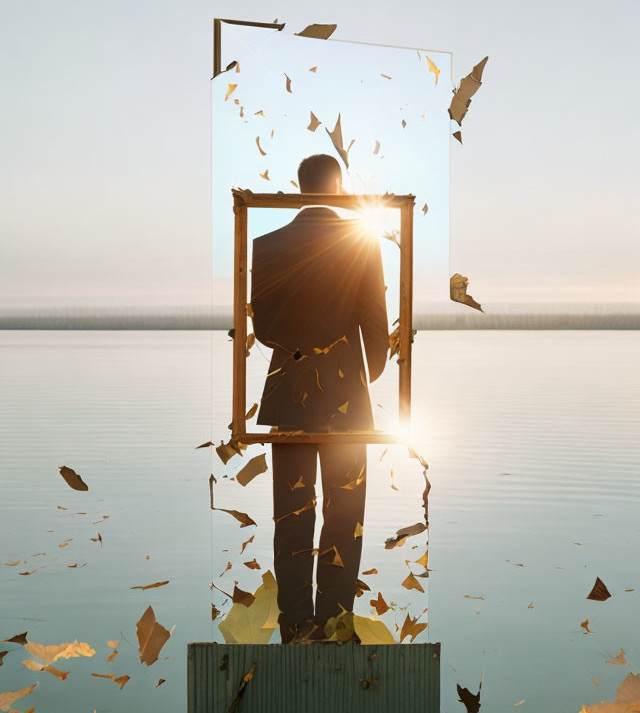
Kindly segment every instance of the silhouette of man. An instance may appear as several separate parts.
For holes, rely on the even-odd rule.
[[[315,432],[371,430],[373,421],[360,335],[364,344],[370,382],[382,375],[388,351],[388,328],[383,271],[379,241],[368,236],[358,220],[344,220],[328,207],[306,206],[288,225],[253,240],[251,299],[255,337],[273,351],[257,421],[284,430]],[[279,444],[272,444],[274,515],[274,566],[278,589],[279,621],[283,644],[308,637],[321,638],[327,619],[353,607],[360,562],[366,486],[366,444]],[[299,187],[302,193],[343,193],[340,164],[330,155],[320,154],[303,159],[298,168]],[[317,590],[314,609],[313,588],[316,463],[320,458],[323,499],[323,520],[318,553]]]

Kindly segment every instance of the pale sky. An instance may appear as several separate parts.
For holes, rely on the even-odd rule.
[[[0,308],[82,305],[176,305],[209,303],[211,289],[210,156],[212,21],[213,16],[271,22],[276,18],[297,31],[314,22],[339,24],[334,38],[452,51],[455,82],[486,54],[490,56],[481,87],[462,125],[464,145],[451,145],[451,269],[469,276],[473,295],[487,307],[493,302],[640,302],[640,224],[638,200],[640,97],[636,93],[640,4],[635,0],[608,2],[487,2],[329,1],[313,5],[292,2],[228,2],[67,1],[55,4],[28,0],[4,4],[0,35],[0,81],[3,89],[0,129]]]

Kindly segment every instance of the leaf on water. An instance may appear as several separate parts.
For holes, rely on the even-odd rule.
[[[534,608],[534,604],[532,601],[528,606],[529,609],[533,609]]]
[[[338,412],[339,411],[344,414],[347,414],[349,403],[349,401],[347,401],[338,407]]]
[[[248,562],[244,562],[243,564],[250,569],[254,570],[261,569],[261,567],[255,558],[253,560]]]
[[[422,533],[427,529],[425,524],[421,523],[416,523],[413,525],[398,529],[395,537],[388,538],[385,542],[385,549],[392,549],[398,546],[402,546],[408,537]]]
[[[78,491],[88,491],[88,485],[82,480],[81,476],[72,469],[66,466],[59,467],[60,474],[71,488]]]
[[[234,92],[238,85],[229,83],[227,92],[225,96],[225,102],[227,101],[230,95]]]
[[[481,305],[472,298],[467,292],[469,282],[468,278],[458,273],[456,273],[450,277],[450,300],[458,302],[467,305],[482,312],[483,312]]]
[[[298,515],[308,510],[314,509],[316,505],[316,499],[314,496],[312,499],[299,509],[286,514],[274,519],[275,522],[279,522],[284,519],[293,515],[294,516]]]
[[[152,665],[157,660],[160,651],[170,636],[170,632],[157,622],[153,609],[150,605],[137,623],[136,628],[139,645],[140,661],[148,665]]]
[[[5,711],[9,711],[13,703],[20,698],[31,693],[40,684],[36,683],[29,686],[13,692],[9,691],[4,692],[0,692],[0,710]]]
[[[462,687],[456,683],[459,699],[465,706],[468,713],[478,713],[480,709],[480,698],[481,690],[479,690],[477,694],[470,693],[469,689]]]
[[[262,148],[260,144],[260,137],[258,136],[257,135],[255,140],[258,148],[262,156],[267,155],[267,154]]]
[[[584,629],[584,633],[587,634],[594,633],[590,630],[589,625],[589,620],[587,617],[587,619],[581,622],[580,626]]]
[[[148,589],[160,587],[166,585],[171,581],[169,580],[165,581],[161,581],[157,582],[147,585],[139,585],[131,587],[129,588],[132,589],[137,589],[146,590]]]
[[[99,532],[96,538],[90,538],[91,541],[96,542],[100,542],[101,547],[102,547],[102,543],[103,541],[100,533]]]
[[[590,706],[583,705],[581,713],[634,713],[640,710],[640,674],[629,673],[625,678],[617,690],[614,702],[604,702]],[[593,684],[597,686],[601,684],[596,678],[592,678]]]
[[[272,139],[274,138],[274,134],[275,130],[273,129],[272,129],[270,134],[270,138]]]
[[[239,604],[233,604],[227,616],[219,625],[220,630],[227,644],[267,644],[278,625],[277,586],[271,571],[267,571],[262,577],[263,583],[254,594],[254,601],[249,607]]]
[[[285,72],[286,82],[286,91],[290,93],[292,93],[291,84],[291,80]]]
[[[27,633],[29,632],[24,632],[24,633],[16,635],[10,638],[4,640],[0,640],[2,642],[8,642],[15,643],[23,645],[27,643]]]
[[[361,523],[357,522],[355,527],[354,534],[354,539],[356,539],[363,536],[363,527]]]
[[[291,490],[299,489],[301,488],[305,488],[306,486],[303,480],[303,476],[300,476],[293,486],[289,486]]]
[[[603,581],[598,577],[591,591],[587,596],[586,599],[598,601],[604,601],[612,596]]]
[[[64,681],[69,675],[70,671],[63,671],[48,665],[42,665],[35,661],[31,660],[26,660],[21,662],[24,666],[33,671],[45,671],[50,673],[56,677]]]
[[[43,666],[53,664],[56,660],[63,659],[74,658],[82,656],[87,657],[91,657],[95,655],[95,649],[91,648],[86,642],[80,642],[76,639],[73,643],[64,643],[57,645],[42,645],[35,642],[28,642],[24,644],[24,648],[32,657],[37,659],[41,662]]]
[[[408,590],[415,589],[423,593],[425,592],[422,586],[413,574],[414,573],[410,573],[406,579],[402,582],[402,586]]]
[[[465,593],[464,598],[475,600],[483,600],[484,602],[484,596],[472,596],[468,594],[466,594]]]
[[[355,634],[359,638],[362,645],[377,645],[375,644],[389,645],[397,643],[390,631],[382,621],[372,619],[354,614],[353,619],[353,626]]]
[[[266,454],[261,454],[251,459],[236,475],[237,482],[244,486],[245,486],[261,473],[267,471]]]
[[[373,568],[366,571],[363,571],[362,574],[364,576],[369,575],[373,575],[378,574],[378,570],[375,568]]]
[[[21,572],[17,573],[22,576],[29,576],[36,572],[40,568],[36,568],[36,569],[29,571]]]
[[[248,540],[242,543],[242,545],[240,554],[242,555],[249,544],[253,542],[255,535],[252,535]]]
[[[355,140],[352,140],[347,149],[344,149],[341,125],[341,116],[340,112],[335,126],[332,132],[325,128],[327,133],[331,139],[334,146],[339,155],[342,159],[347,169],[349,168],[348,158],[348,154]]]
[[[250,420],[254,416],[257,411],[258,407],[258,403],[254,403],[245,415],[245,420]]]
[[[374,607],[378,615],[379,616],[383,616],[390,608],[382,596],[380,591],[376,599],[371,599],[370,602],[371,606]]]
[[[18,561],[12,562],[4,562],[5,566],[15,566],[19,565],[22,560],[20,559],[16,560]],[[23,561],[26,563],[26,560]]]
[[[237,520],[241,523],[241,527],[253,526],[257,526],[256,522],[251,519],[248,514],[240,512],[236,510],[227,509],[219,508],[212,508],[213,510],[225,512],[233,516]]]
[[[337,28],[337,24],[320,24],[314,23],[305,28],[301,32],[295,33],[296,36],[320,39],[328,39]]]
[[[428,71],[435,75],[435,84],[437,87],[440,71],[441,71],[431,59],[426,55],[425,55],[428,65]]]
[[[264,179],[266,180],[270,180],[268,173],[268,169],[266,169],[264,173],[260,173],[259,176]]]
[[[358,475],[355,479],[348,482],[344,485],[339,487],[346,490],[353,490],[357,487],[361,485],[366,479],[366,465],[363,465]]]
[[[485,57],[481,62],[474,66],[472,72],[462,79],[458,88],[454,90],[454,94],[448,111],[451,119],[456,121],[460,125],[467,112],[471,101],[471,97],[477,92],[481,85],[482,76],[484,68],[489,58]]]
[[[427,623],[417,623],[420,617],[412,618],[407,614],[400,633],[400,644],[407,636],[411,637],[410,641],[412,644],[415,639],[428,625]]]
[[[605,661],[606,664],[621,665],[629,665],[625,657],[625,651],[621,648],[619,652],[613,659]]]
[[[461,131],[455,131],[457,132],[453,132],[452,136],[457,140],[458,140],[461,145],[462,145],[462,136]]]

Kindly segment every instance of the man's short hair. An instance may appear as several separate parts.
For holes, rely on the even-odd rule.
[[[324,193],[329,192],[328,189],[333,187],[335,179],[342,176],[340,165],[334,157],[326,154],[316,154],[303,159],[299,165],[298,170],[298,181],[301,193]]]

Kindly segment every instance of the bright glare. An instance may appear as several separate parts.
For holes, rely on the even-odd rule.
[[[377,238],[386,237],[396,234],[396,239],[399,239],[397,228],[398,216],[397,211],[380,205],[365,205],[357,209],[357,215],[362,224],[364,232],[372,238]]]

